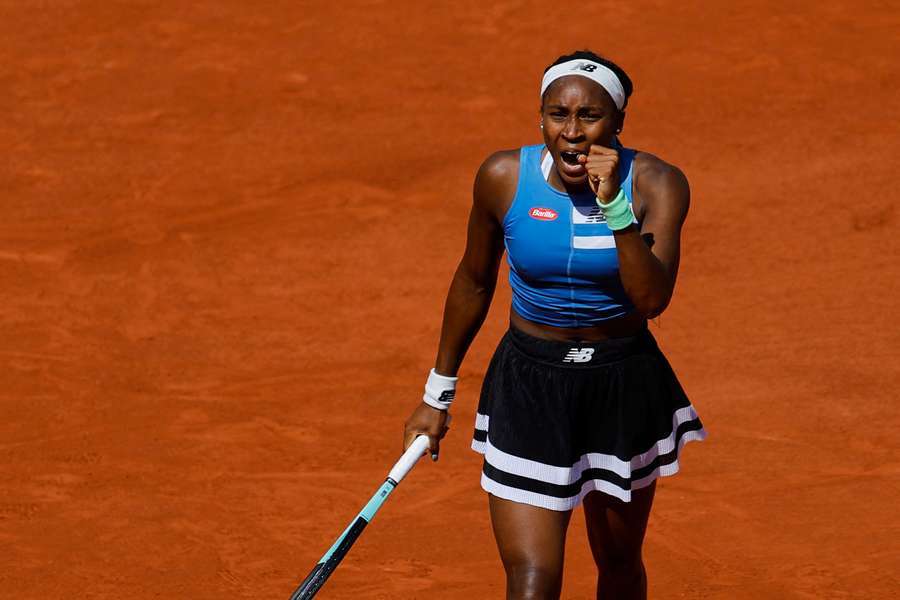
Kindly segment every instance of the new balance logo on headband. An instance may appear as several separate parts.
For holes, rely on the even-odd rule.
[[[576,363],[582,363],[590,361],[595,350],[594,348],[571,348],[565,357],[564,357],[562,362],[569,363],[575,362]]]
[[[593,72],[597,69],[597,65],[590,63],[582,62],[572,66],[571,70],[580,70],[589,72]]]

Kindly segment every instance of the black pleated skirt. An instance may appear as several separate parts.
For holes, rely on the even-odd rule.
[[[649,330],[643,329],[638,335],[592,343],[576,343],[542,340],[511,327],[501,340],[484,379],[471,448],[484,455],[482,488],[499,497],[553,510],[569,510],[577,506],[588,492],[599,491],[629,502],[632,491],[650,485],[657,477],[675,474],[679,468],[679,453],[686,442],[706,438],[702,423]]]

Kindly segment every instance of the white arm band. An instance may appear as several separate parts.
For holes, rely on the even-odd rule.
[[[423,402],[439,410],[447,411],[453,401],[458,377],[448,377],[436,373],[434,369],[431,369],[425,387],[425,392],[423,398]]]

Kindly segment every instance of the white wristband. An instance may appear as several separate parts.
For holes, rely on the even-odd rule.
[[[425,392],[423,398],[423,402],[434,408],[445,411],[448,410],[454,398],[458,377],[449,377],[436,373],[434,369],[431,369],[425,387]]]

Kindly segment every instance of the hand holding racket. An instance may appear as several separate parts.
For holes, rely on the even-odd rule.
[[[423,435],[427,436],[429,440],[428,449],[433,461],[438,461],[440,441],[448,430],[451,417],[447,411],[436,409],[424,403],[420,403],[406,422],[404,432],[404,449],[408,448],[418,436]]]

